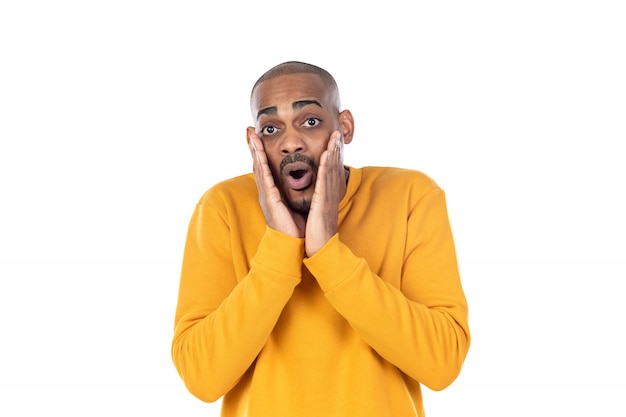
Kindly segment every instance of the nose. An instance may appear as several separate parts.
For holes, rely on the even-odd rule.
[[[283,140],[281,144],[281,153],[286,154],[284,155],[291,154],[305,151],[305,143],[302,137],[300,132],[295,129],[290,129],[284,133]]]

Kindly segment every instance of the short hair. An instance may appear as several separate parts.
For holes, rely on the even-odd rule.
[[[338,93],[338,86],[333,76],[329,72],[322,68],[314,65],[298,61],[287,61],[275,66],[263,74],[255,83],[251,91],[251,100],[256,88],[263,82],[283,75],[307,73],[316,74],[321,78],[328,88],[333,89]]]

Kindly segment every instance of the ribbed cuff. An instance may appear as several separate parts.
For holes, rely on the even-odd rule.
[[[350,249],[339,240],[338,234],[335,234],[320,250],[311,257],[304,259],[304,264],[318,282],[321,288],[325,293],[331,291],[342,282],[350,277],[359,266],[362,260],[354,255]]]
[[[259,272],[263,272],[273,276],[291,279],[295,278],[300,279],[301,273],[302,261],[304,257],[304,239],[292,237],[277,231],[267,226],[266,230],[258,247],[257,252],[250,262]]]

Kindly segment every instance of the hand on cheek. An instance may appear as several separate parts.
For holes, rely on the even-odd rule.
[[[343,162],[343,137],[339,131],[334,131],[331,135],[327,148],[321,155],[314,195],[312,199],[310,212],[307,220],[305,236],[306,240],[305,245],[307,256],[312,256],[333,236],[337,233],[338,213],[339,203],[346,192],[346,177]]]
[[[281,193],[275,184],[269,165],[268,159],[261,140],[255,133],[249,133],[248,142],[253,161],[253,170],[258,192],[260,205],[268,226],[278,231],[294,237],[303,238],[304,225],[298,227],[291,212],[282,199]]]

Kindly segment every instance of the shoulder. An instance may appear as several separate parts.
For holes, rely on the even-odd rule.
[[[201,197],[198,203],[199,205],[216,207],[231,206],[238,204],[247,204],[251,201],[254,202],[258,201],[256,184],[254,178],[251,173],[224,180],[210,187]]]
[[[433,178],[421,171],[411,169],[392,167],[364,167],[362,170],[362,180],[363,184],[367,184],[377,189],[380,188],[391,190],[394,192],[411,190],[413,192],[424,194],[434,189],[440,190],[439,186]]]
[[[440,212],[440,207],[445,207],[445,193],[433,178],[421,171],[410,169],[390,167],[363,167],[362,184],[363,196],[367,196],[370,205],[382,205],[383,209],[391,213],[406,208],[410,213],[420,207],[426,210],[433,210],[433,207],[438,207],[433,211]]]

